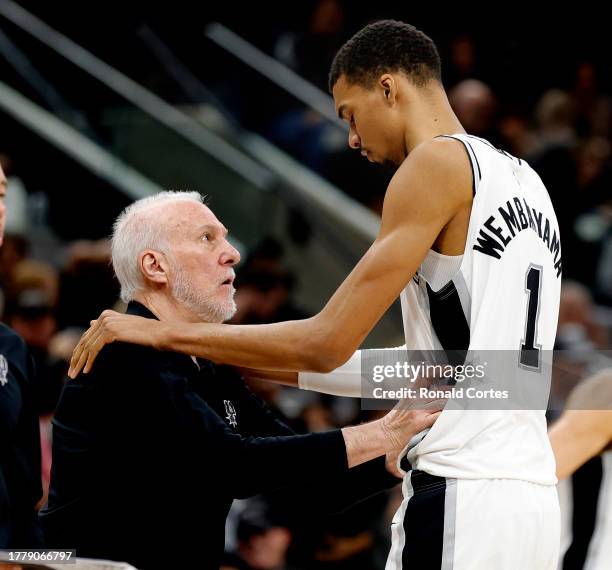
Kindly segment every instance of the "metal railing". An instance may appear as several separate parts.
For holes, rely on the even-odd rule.
[[[101,82],[128,101],[189,141],[257,186],[263,189],[271,187],[273,181],[269,173],[248,157],[234,148],[224,140],[209,131],[188,115],[175,108],[122,73],[104,62],[62,34],[55,30],[11,0],[1,0],[0,5],[0,14],[62,56]]]
[[[248,42],[220,23],[211,23],[205,30],[205,35],[212,41],[235,56],[247,65],[258,72],[327,119],[341,130],[346,131],[345,127],[334,112],[333,100],[329,95],[310,83],[295,72],[274,58],[269,56]]]
[[[122,191],[128,196],[135,200],[165,190],[141,174],[61,120],[32,102],[4,83],[0,81],[0,107],[6,113],[49,142],[99,177]]]

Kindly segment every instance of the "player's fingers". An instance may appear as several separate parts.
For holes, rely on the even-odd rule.
[[[90,339],[90,342],[88,343],[87,356],[83,370],[85,374],[89,373],[97,356],[100,351],[108,342],[105,334],[103,330],[100,330],[98,335],[94,338]]]
[[[86,345],[82,344],[75,352],[71,361],[71,367],[70,365],[69,375],[72,379],[76,378],[81,371],[85,363],[87,358],[87,354]]]
[[[74,379],[81,371],[86,361],[88,348],[92,340],[96,338],[100,333],[100,328],[96,326],[95,322],[94,320],[94,325],[85,332],[73,352],[69,372],[69,376]]]
[[[78,373],[77,368],[79,362],[83,351],[83,339],[81,338],[74,349],[71,357],[69,369],[68,374],[70,378],[74,379]]]
[[[84,374],[89,373],[98,354],[101,348],[97,348],[97,346],[94,346],[88,351],[86,363],[83,370]]]

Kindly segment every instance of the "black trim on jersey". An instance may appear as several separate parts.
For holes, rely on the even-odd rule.
[[[481,138],[474,135],[465,135],[479,141],[489,146],[489,147],[497,152],[501,153],[508,158],[512,160],[514,159],[518,161],[519,165],[522,165],[521,159],[512,155],[506,151],[502,149],[496,147],[486,139]]]
[[[450,364],[460,364],[464,362],[470,341],[470,331],[455,284],[451,279],[443,288],[435,293],[427,283],[427,292],[429,300],[429,308],[431,323],[438,338],[449,359]]]
[[[481,177],[482,179],[481,171],[477,157],[477,156],[471,144],[466,142],[465,144],[467,144],[472,152],[472,154],[478,170],[478,180],[480,183]]]
[[[562,570],[583,570],[587,557],[589,547],[595,531],[597,515],[597,509],[603,476],[603,467],[601,455],[588,461],[574,473],[571,480],[572,490],[572,541],[563,558]]]
[[[416,470],[409,474],[414,493],[408,502],[402,523],[405,536],[405,542],[402,553],[402,568],[413,568],[421,570],[439,570],[442,566],[446,490],[447,486],[446,479]]]
[[[476,193],[476,174],[474,170],[473,162],[471,157],[473,156],[477,166],[478,172],[478,183],[481,179],[480,167],[477,159],[472,147],[467,143],[461,139],[448,135],[440,135],[435,138],[446,138],[450,139],[455,140],[462,143],[463,145],[469,160],[472,173],[472,183],[473,197]],[[470,154],[470,149],[473,152]]]

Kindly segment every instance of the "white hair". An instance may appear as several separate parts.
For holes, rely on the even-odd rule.
[[[163,210],[154,212],[156,206],[173,202],[196,202],[204,205],[204,197],[197,192],[173,191],[165,191],[136,201],[127,207],[118,217],[114,223],[111,244],[112,262],[114,270],[121,287],[121,300],[127,303],[133,300],[136,293],[144,287],[144,280],[138,264],[139,257],[142,252],[149,249],[169,254],[170,245],[168,239],[166,226],[163,222]]]

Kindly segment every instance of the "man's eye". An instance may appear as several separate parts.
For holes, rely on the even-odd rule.
[[[203,235],[201,239],[204,241],[210,241],[211,237],[210,234],[207,233]]]

